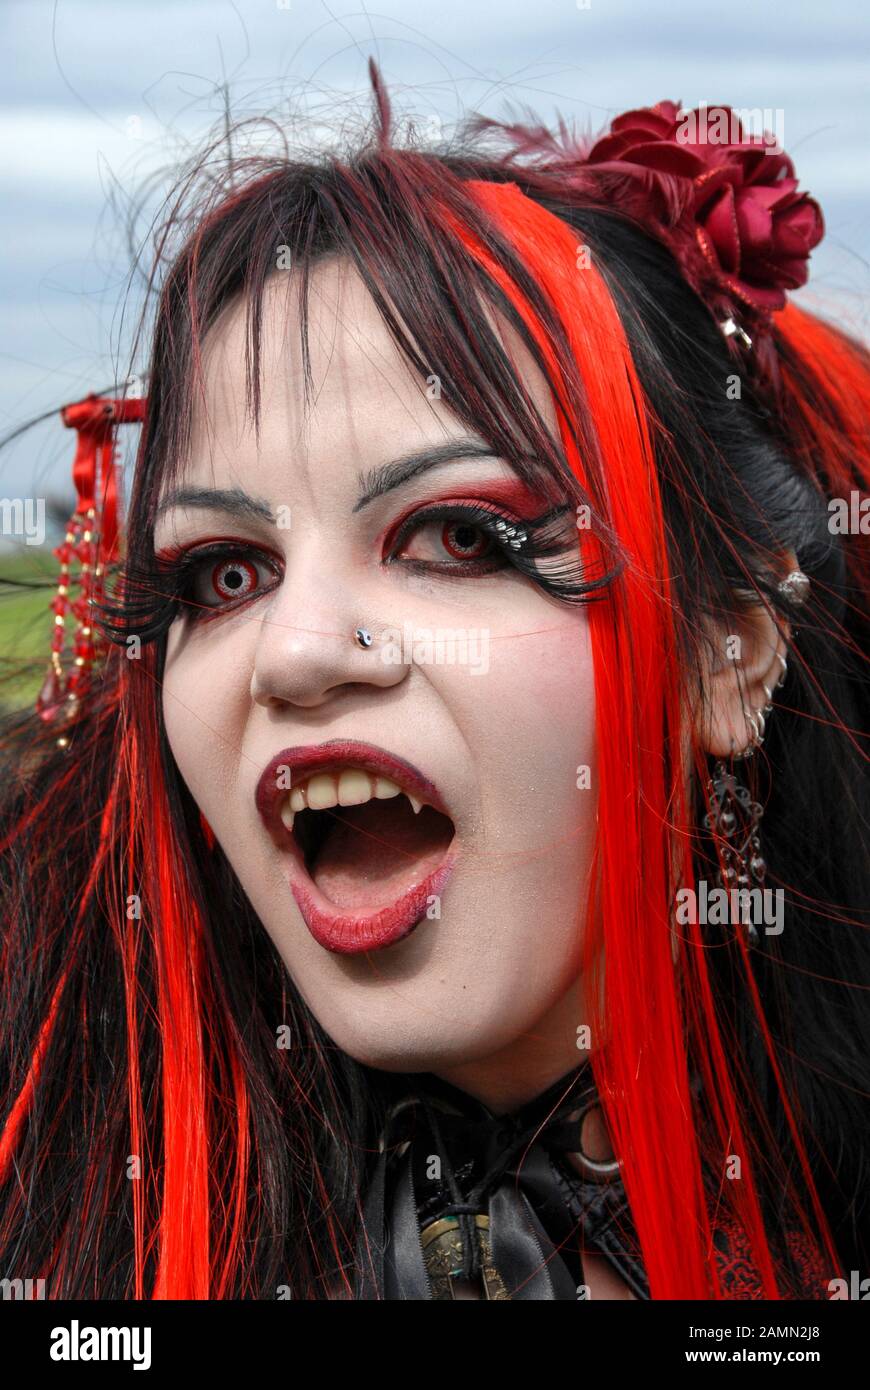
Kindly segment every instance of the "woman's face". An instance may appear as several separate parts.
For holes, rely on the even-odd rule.
[[[587,1022],[578,962],[596,808],[593,674],[585,611],[555,603],[515,570],[491,535],[462,519],[411,520],[434,503],[495,508],[520,522],[546,510],[503,459],[451,453],[471,433],[450,408],[451,383],[420,380],[402,359],[355,270],[334,259],[320,264],[312,279],[309,333],[314,389],[309,412],[304,412],[297,287],[290,274],[273,276],[264,301],[262,421],[258,442],[245,409],[244,311],[236,303],[214,327],[207,346],[205,412],[196,409],[190,457],[176,487],[219,494],[165,507],[156,523],[156,551],[221,542],[226,553],[200,561],[189,595],[200,606],[178,617],[169,632],[162,709],[177,766],[306,1003],[336,1044],[359,1061],[390,1071],[432,1071],[498,1108],[520,1103],[581,1060],[577,1030]],[[548,389],[512,329],[493,317],[553,433],[557,427]],[[409,471],[397,461],[437,448],[440,461]],[[366,649],[353,638],[360,626],[374,638]],[[427,804],[415,812],[406,793]]]

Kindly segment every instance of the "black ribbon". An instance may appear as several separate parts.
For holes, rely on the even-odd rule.
[[[579,1175],[564,1155],[579,1152],[579,1115],[599,1101],[587,1061],[511,1115],[494,1115],[480,1102],[438,1078],[426,1075],[387,1113],[377,1162],[366,1194],[357,1261],[359,1299],[432,1300],[433,1291],[423,1252],[420,1229],[445,1216],[457,1218],[463,1259],[455,1277],[475,1282],[482,1272],[475,1216],[486,1215],[492,1262],[511,1300],[579,1299],[578,1280],[565,1256],[576,1247],[581,1224],[585,1242],[603,1251],[639,1298],[648,1298],[646,1280],[636,1252],[623,1185],[619,1176]],[[440,1160],[434,1175],[429,1171],[433,1158]]]

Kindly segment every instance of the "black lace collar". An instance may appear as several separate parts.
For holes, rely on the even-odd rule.
[[[579,1241],[581,1225],[586,1244],[602,1251],[640,1299],[649,1297],[617,1165],[584,1163],[580,1174],[565,1155],[579,1151],[578,1135],[583,1113],[599,1101],[587,1059],[531,1100],[508,1114],[498,1115],[462,1090],[427,1072],[407,1077],[404,1093],[389,1109],[381,1137],[381,1146],[366,1196],[364,1222],[358,1253],[358,1298],[430,1300],[456,1298],[457,1281],[479,1288],[482,1299],[576,1299],[585,1297]]]

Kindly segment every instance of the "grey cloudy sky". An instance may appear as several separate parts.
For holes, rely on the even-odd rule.
[[[501,118],[529,105],[547,122],[559,111],[581,130],[599,130],[618,111],[671,98],[690,108],[704,102],[777,111],[802,186],[819,199],[826,217],[827,237],[815,253],[804,300],[867,337],[870,285],[868,8],[865,1],[737,0],[718,6],[687,0],[403,0],[329,0],[1,0],[0,45],[5,58],[0,96],[0,364],[0,435],[36,414],[112,381],[125,357],[127,322],[122,305],[129,260],[120,210],[149,174],[205,135],[219,113],[218,84],[228,81],[235,115],[286,110],[288,98],[308,114],[336,121],[370,109],[367,58],[375,55],[396,106],[447,126],[473,109]],[[73,440],[52,421],[0,455],[0,490],[7,496],[42,485],[64,485]]]

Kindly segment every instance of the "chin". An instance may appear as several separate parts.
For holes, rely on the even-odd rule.
[[[480,1018],[472,1032],[469,1026],[469,1016],[474,1017],[474,1004],[469,1001],[467,1014],[452,1021],[445,1018],[442,1011],[433,1021],[434,1028],[421,1027],[423,1008],[403,1018],[395,1015],[388,1021],[372,1020],[369,1027],[362,1027],[358,1012],[354,1025],[349,1026],[349,1014],[344,1014],[331,1028],[328,1016],[318,1014],[318,1021],[339,1048],[359,1063],[384,1071],[410,1073],[451,1069],[481,1061],[508,1047],[517,1035],[500,1027],[480,1028]]]
[[[488,1053],[490,1049],[479,1039],[470,1040],[467,1035],[443,1034],[437,1038],[421,1030],[415,1034],[407,1023],[403,1026],[397,1019],[395,1028],[378,1026],[369,1031],[347,1026],[347,1019],[342,1019],[335,1028],[330,1028],[328,1019],[320,1018],[321,1025],[340,1049],[359,1063],[377,1069],[396,1073],[430,1071],[450,1065],[455,1066]],[[479,1051],[473,1044],[481,1042]]]

